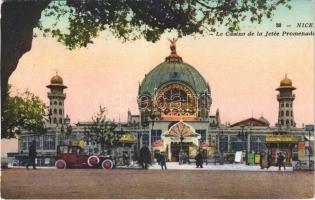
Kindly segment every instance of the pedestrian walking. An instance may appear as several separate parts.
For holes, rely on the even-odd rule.
[[[205,149],[203,152],[203,158],[204,158],[203,162],[207,163],[205,164],[208,165],[208,159],[207,152]]]
[[[200,168],[198,167],[203,168],[203,157],[201,152],[198,152],[198,153],[195,158],[196,160],[196,168]]]
[[[159,157],[161,168],[163,171],[163,166],[166,171],[167,169],[166,164],[166,160],[164,152],[161,152],[159,156],[160,158]]]
[[[140,157],[139,161],[142,167],[142,168],[147,169],[148,169],[148,164],[151,163],[151,153],[148,147],[146,146],[145,146],[141,148],[140,151]]]
[[[283,152],[279,152],[278,154],[277,161],[279,169],[280,172],[281,170],[281,166],[283,166],[284,170],[286,170],[284,162],[285,158],[285,156],[281,153]]]
[[[155,153],[155,158],[159,166],[160,164],[160,152],[156,152],[158,153]]]
[[[123,153],[123,160],[124,166],[129,166],[129,161],[127,153]]]
[[[34,139],[31,143],[31,145],[29,147],[29,154],[28,161],[26,165],[26,169],[29,169],[29,166],[32,165],[34,170],[35,168],[36,170],[36,166],[35,159],[37,154],[36,149],[36,142]]]

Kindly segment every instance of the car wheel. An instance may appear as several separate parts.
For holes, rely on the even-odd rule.
[[[102,164],[102,168],[105,169],[109,169],[113,168],[113,164],[112,160],[108,159],[107,159],[103,161]]]
[[[65,161],[63,160],[57,160],[55,163],[55,167],[58,169],[65,169],[67,166]]]
[[[94,156],[90,156],[87,161],[88,165],[91,167],[96,166],[99,162],[99,158],[97,156],[93,155]]]

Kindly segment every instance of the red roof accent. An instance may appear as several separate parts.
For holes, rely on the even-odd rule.
[[[163,141],[162,140],[159,140],[155,141],[152,145],[152,147],[159,147],[163,145]]]

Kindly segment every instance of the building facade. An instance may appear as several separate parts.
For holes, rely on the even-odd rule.
[[[119,122],[115,131],[123,135],[131,135],[135,138],[128,150],[133,160],[137,159],[139,149],[146,144],[152,151],[164,151],[168,161],[178,161],[180,153],[186,153],[192,159],[198,151],[203,150],[207,155],[211,152],[219,152],[225,160],[238,151],[260,153],[267,153],[272,155],[273,163],[275,162],[277,152],[281,151],[286,153],[288,162],[297,148],[298,142],[310,140],[309,133],[303,128],[297,128],[293,115],[294,88],[291,80],[287,76],[280,82],[280,86],[276,89],[280,93],[276,96],[279,103],[278,121],[275,126],[271,126],[267,119],[262,116],[258,118],[251,117],[230,125],[221,123],[219,109],[214,116],[209,115],[212,101],[210,86],[197,69],[183,61],[176,51],[176,40],[172,39],[170,48],[171,52],[162,63],[153,68],[144,78],[139,86],[137,103],[139,108],[139,115],[133,115],[128,109],[127,122]],[[47,132],[42,135],[30,135],[27,131],[23,131],[19,138],[19,153],[15,156],[26,157],[28,152],[28,146],[32,140],[36,140],[38,155],[38,164],[45,165],[53,165],[57,145],[69,144],[75,140],[83,140],[87,149],[87,153],[93,153],[97,147],[90,144],[85,137],[89,130],[90,122],[80,122],[70,125],[70,119],[65,116],[64,102],[67,97],[63,90],[67,88],[63,83],[62,79],[57,73],[46,88],[49,88],[48,97],[50,101],[49,114],[49,119],[46,125]]]

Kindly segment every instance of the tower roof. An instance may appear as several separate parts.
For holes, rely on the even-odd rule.
[[[288,78],[286,73],[285,76],[280,82],[280,86],[275,90],[281,91],[282,90],[290,89],[291,90],[295,90],[296,88],[292,86],[292,82],[291,79]]]
[[[56,71],[56,75],[53,76],[50,81],[50,85],[46,86],[49,88],[56,87],[63,88],[67,88],[67,86],[63,85],[63,80],[61,76],[60,77]]]
[[[291,78],[290,80],[287,76],[287,74],[285,74],[285,78],[281,80],[280,85],[281,86],[292,86],[292,83]]]

